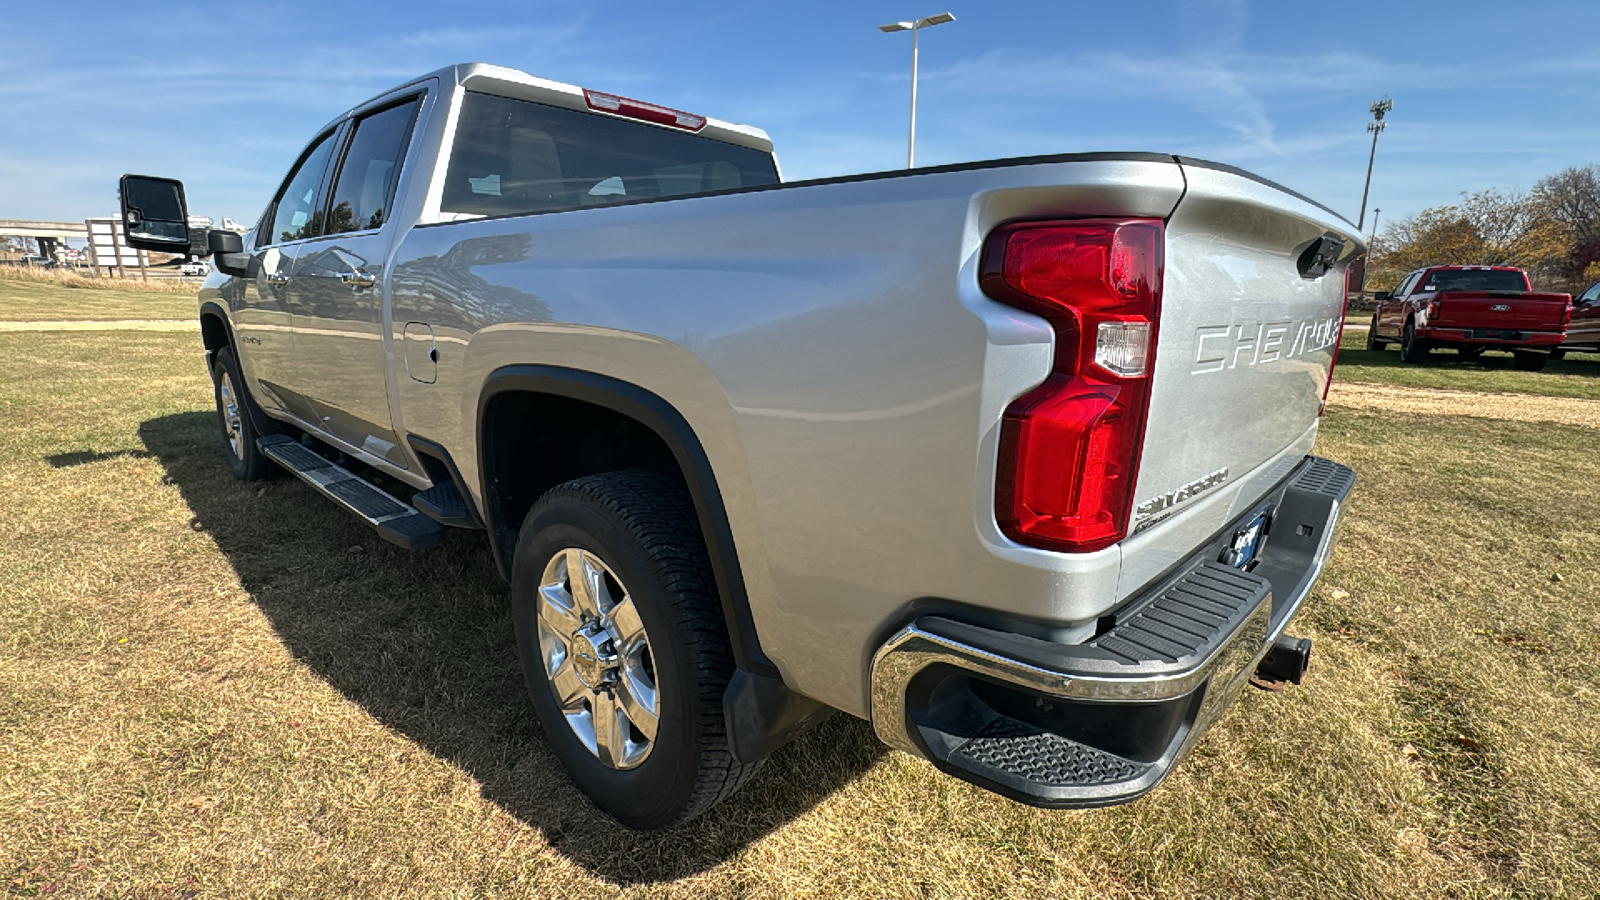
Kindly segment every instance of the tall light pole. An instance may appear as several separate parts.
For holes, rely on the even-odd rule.
[[[1358,233],[1364,224],[1365,209],[1368,197],[1378,135],[1386,129],[1385,115],[1392,109],[1392,101],[1386,97],[1380,100],[1373,101],[1369,108],[1374,120],[1366,125],[1366,130],[1373,135],[1366,180],[1363,193],[1360,216],[1358,220]]]
[[[902,21],[879,26],[880,30],[887,33],[910,31],[912,35],[912,54],[910,100],[910,117],[908,145],[907,169],[912,168],[914,164],[914,153],[918,68],[918,33],[922,28],[954,21],[955,17],[950,12],[946,12],[914,21]]]

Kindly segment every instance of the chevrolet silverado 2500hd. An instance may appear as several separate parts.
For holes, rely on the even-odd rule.
[[[1510,266],[1436,266],[1416,270],[1406,275],[1392,292],[1380,292],[1366,341],[1368,350],[1382,350],[1391,342],[1400,342],[1402,362],[1422,363],[1433,348],[1455,349],[1463,356],[1476,357],[1487,349],[1512,351],[1516,367],[1529,371],[1541,370],[1561,343],[1571,312],[1571,298],[1567,294],[1533,292],[1526,272]]]
[[[1331,553],[1338,513],[1355,477],[1347,468],[1310,455],[1340,333],[1348,262],[1365,249],[1351,224],[1307,199],[1230,167],[1157,153],[1102,153],[1013,159],[784,184],[762,131],[476,63],[429,73],[338,116],[311,139],[249,235],[209,232],[217,268],[200,291],[200,321],[228,463],[245,480],[283,467],[405,548],[434,547],[449,529],[481,530],[509,583],[526,685],[554,752],[596,804],[635,828],[666,828],[723,800],[780,744],[829,709],[870,719],[880,738],[952,775],[1036,806],[1079,808],[1131,800],[1156,786],[1251,678],[1299,681],[1310,645],[1284,632]],[[188,241],[180,183],[127,175],[121,187],[130,242],[153,249]]]

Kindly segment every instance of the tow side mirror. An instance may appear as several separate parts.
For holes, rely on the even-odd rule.
[[[1391,293],[1387,291],[1377,291],[1374,296],[1375,302],[1382,303],[1388,301],[1391,297]]]
[[[120,180],[121,211],[126,243],[133,248],[151,251],[187,255],[190,245],[186,202],[181,182],[173,179],[149,176],[125,175]]]
[[[250,265],[254,257],[244,252],[242,236],[234,232],[221,229],[213,229],[207,232],[207,250],[212,256],[217,269],[227,275],[244,278],[252,277]]]

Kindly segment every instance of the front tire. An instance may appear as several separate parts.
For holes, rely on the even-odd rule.
[[[275,473],[276,465],[260,451],[256,444],[258,435],[254,424],[253,403],[231,346],[225,346],[216,351],[212,367],[215,401],[221,427],[222,444],[230,469],[237,478],[247,482],[263,479]]]
[[[1430,350],[1427,341],[1416,336],[1414,321],[1408,319],[1404,327],[1401,343],[1401,358],[1403,362],[1411,364],[1422,363],[1426,361]]]
[[[520,531],[513,569],[513,620],[526,685],[550,745],[578,786],[602,809],[632,829],[655,830],[679,825],[723,801],[754,775],[761,763],[739,764],[731,754],[721,699],[735,667],[709,561],[690,500],[678,485],[650,472],[623,471],[580,478],[551,489],[531,508]]]
[[[1566,350],[1561,348],[1559,348],[1552,350],[1549,354],[1549,359],[1555,361],[1559,361],[1565,358]]]
[[[1366,349],[1369,351],[1381,351],[1386,349],[1389,342],[1379,339],[1377,332],[1378,324],[1378,317],[1374,313],[1368,330],[1366,342]]]

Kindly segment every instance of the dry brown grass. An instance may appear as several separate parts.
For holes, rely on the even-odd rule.
[[[145,319],[150,320],[196,320],[198,315],[197,286],[192,282],[182,284],[182,290],[165,289],[178,281],[149,283],[159,287],[149,288],[139,281],[107,278],[95,279],[61,273],[52,279],[52,270],[34,270],[0,267],[0,321],[19,322]]]
[[[1363,478],[1344,516],[1344,542],[1295,630],[1317,640],[1307,685],[1279,694],[1247,693],[1169,783],[1135,805],[1089,812],[1044,812],[1016,805],[940,775],[925,763],[880,748],[866,724],[840,716],[783,750],[735,800],[677,832],[646,837],[614,826],[567,783],[535,728],[517,674],[505,597],[479,536],[456,534],[444,550],[405,555],[288,479],[244,486],[223,467],[197,345],[188,334],[140,334],[137,350],[109,334],[0,334],[0,579],[0,892],[91,896],[964,897],[1590,897],[1600,894],[1600,525],[1600,484],[1583,475],[1600,435],[1593,427],[1333,407],[1319,451],[1355,467]]]
[[[128,277],[100,277],[89,271],[83,271],[12,266],[0,266],[0,281],[59,287],[69,289],[87,289],[91,290],[122,289],[146,293],[167,293],[195,295],[200,279],[180,277],[162,272],[141,280],[136,269],[130,269]]]

